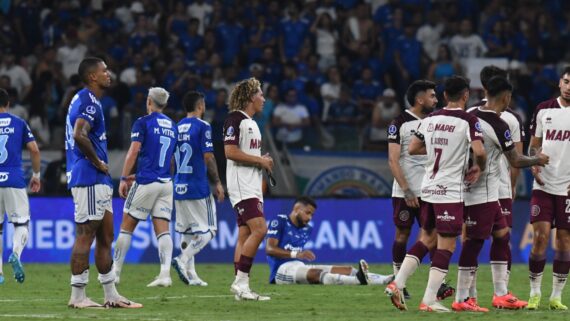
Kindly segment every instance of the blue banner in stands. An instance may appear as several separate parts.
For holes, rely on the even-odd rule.
[[[391,251],[394,232],[391,201],[387,199],[320,199],[318,203],[318,209],[314,218],[314,231],[308,247],[316,253],[318,262],[357,262],[361,257],[375,263],[388,263],[392,261]],[[22,256],[23,262],[65,263],[69,261],[74,238],[73,205],[71,198],[46,198],[36,197],[30,199],[32,217],[28,244]],[[218,232],[215,238],[197,257],[197,262],[232,262],[234,246],[238,235],[233,210],[227,201],[218,205]],[[532,229],[528,223],[528,201],[515,202],[514,210],[515,216],[512,236],[513,261],[521,263],[527,260],[532,242]],[[127,262],[158,262],[157,245],[150,220],[140,223],[133,235],[132,243],[127,256]],[[278,214],[288,214],[293,203],[292,199],[270,199],[265,201],[264,210],[269,221]],[[113,204],[115,215],[114,233],[118,235],[122,214],[123,199],[114,199]],[[4,236],[4,255],[5,263],[12,246],[12,224],[6,224]],[[480,258],[480,262],[488,262],[490,241],[486,243]],[[265,262],[264,248],[259,251],[256,262]],[[414,242],[418,228],[414,226],[414,232],[410,238],[409,247]],[[179,248],[180,240],[179,235],[174,235],[175,248]],[[453,258],[456,263],[459,253],[459,246]]]

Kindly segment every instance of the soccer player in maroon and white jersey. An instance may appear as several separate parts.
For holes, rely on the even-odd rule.
[[[567,310],[567,306],[562,304],[561,295],[567,279],[570,268],[570,198],[568,194],[570,182],[570,165],[568,161],[570,157],[570,67],[566,67],[563,72],[559,81],[560,97],[541,102],[536,108],[530,126],[531,138],[529,146],[529,155],[536,155],[540,150],[551,157],[550,164],[542,168],[536,166],[531,169],[535,178],[531,198],[531,215],[530,220],[533,226],[533,243],[529,259],[530,281],[531,288],[528,309],[538,309],[541,297],[541,284],[546,258],[546,250],[550,236],[551,228],[556,227],[556,247],[553,265],[553,285],[549,303],[550,309],[559,310]]]
[[[463,219],[463,179],[473,183],[477,181],[481,172],[485,169],[486,155],[483,145],[479,122],[476,117],[465,112],[464,108],[469,96],[469,81],[461,76],[453,76],[446,80],[444,95],[449,104],[441,110],[435,112],[422,120],[415,137],[411,141],[409,148],[410,155],[427,154],[426,172],[422,182],[421,198],[423,202],[421,206],[421,226],[427,230],[435,229],[437,233],[437,249],[433,255],[428,284],[420,307],[421,311],[438,312],[448,312],[448,309],[436,301],[437,293],[447,273],[450,259],[455,247],[455,238],[461,234]],[[390,286],[386,288],[386,293],[392,297],[392,303],[401,310],[407,310],[401,288]],[[470,146],[473,151],[475,164],[467,170]],[[399,272],[412,274],[420,262],[416,257],[416,265],[409,271],[404,271],[404,264]],[[408,255],[404,261],[412,259],[412,255]]]
[[[426,80],[417,80],[411,84],[406,93],[406,98],[411,107],[392,121],[388,129],[389,151],[389,165],[394,178],[392,195],[393,211],[393,218],[396,229],[396,234],[392,249],[394,275],[397,275],[406,255],[406,248],[411,229],[415,220],[420,221],[420,204],[421,182],[425,173],[425,164],[427,160],[425,155],[417,155],[411,156],[408,151],[408,147],[422,119],[434,110],[437,103],[435,91],[436,84]],[[419,239],[414,246],[426,250],[430,244],[435,245],[435,239],[436,235],[433,230],[429,231],[421,229]],[[410,298],[404,285],[409,274],[403,273],[395,284],[401,287],[406,300]],[[412,260],[409,264],[416,265],[416,261]],[[425,255],[427,251],[420,251]],[[419,251],[411,250],[414,253]]]
[[[256,122],[251,118],[257,113],[262,111],[265,100],[260,86],[260,82],[254,78],[249,78],[238,83],[230,95],[229,107],[230,113],[224,123],[224,149],[227,160],[227,185],[229,197],[237,216],[237,223],[239,227],[238,239],[234,256],[234,261],[236,276],[230,288],[235,295],[235,300],[269,300],[269,296],[262,296],[252,291],[249,286],[249,273],[256,253],[267,232],[267,226],[263,214],[262,173],[263,168],[271,173],[273,166],[273,160],[268,154],[261,156],[261,134]]]
[[[512,166],[517,168],[538,165],[542,166],[548,163],[548,157],[541,153],[534,157],[529,157],[519,154],[514,147],[509,127],[499,116],[507,107],[511,100],[512,86],[506,78],[498,76],[488,80],[486,88],[486,95],[488,99],[484,105],[470,109],[470,113],[478,118],[482,128],[484,144],[487,155],[486,170],[482,172],[478,181],[472,184],[466,184],[464,201],[466,233],[459,261],[456,299],[452,306],[453,311],[489,312],[488,309],[479,307],[475,298],[470,297],[469,289],[478,267],[478,257],[485,240],[492,234],[493,244],[490,257],[494,288],[494,293],[492,305],[497,308],[514,309],[524,308],[527,303],[519,300],[507,290],[507,268],[510,255],[509,240],[509,228],[505,217],[502,213],[499,201],[500,171],[502,154],[506,156]]]

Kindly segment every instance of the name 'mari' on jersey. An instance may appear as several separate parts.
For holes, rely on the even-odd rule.
[[[161,113],[153,112],[151,114],[138,118],[133,125],[131,133],[131,141],[136,141],[141,143],[141,148],[138,157],[138,161],[136,175],[136,182],[140,184],[148,184],[154,182],[167,182],[171,181],[170,167],[172,158],[176,144],[177,131],[172,120],[167,116]]]
[[[197,199],[202,199],[210,196],[210,191],[207,174],[207,168],[204,159],[204,153],[213,153],[212,132],[210,124],[196,117],[182,119],[177,125],[178,131],[178,135],[177,146],[175,154],[176,166],[177,170],[174,180],[174,200]]]
[[[94,94],[85,87],[77,93],[73,98],[68,109],[68,113],[66,119],[66,140],[65,145],[66,149],[67,177],[68,188],[94,185],[101,184],[112,186],[112,182],[110,176],[96,169],[94,165],[86,157],[77,145],[73,137],[73,133],[75,124],[78,119],[84,119],[90,125],[91,129],[87,135],[99,159],[108,164],[106,132],[104,116],[100,102]]]
[[[0,113],[0,187],[25,188],[26,184],[22,167],[22,150],[25,145],[35,139],[28,125],[19,117],[6,113]]]
[[[277,218],[271,221],[268,228],[267,238],[273,238],[278,240],[278,247],[290,251],[303,251],[305,245],[309,240],[313,228],[310,224],[303,227],[298,227],[294,225],[289,216],[280,214]],[[275,283],[275,277],[280,265],[288,261],[297,260],[290,258],[283,259],[267,256],[267,258],[270,268],[270,283]]]
[[[431,114],[421,121],[417,136],[424,141],[427,152],[426,172],[423,179],[421,199],[431,203],[450,203],[463,202],[463,179],[468,164],[470,143],[475,140],[482,140],[481,126],[476,117],[460,109],[448,109],[444,108]]]

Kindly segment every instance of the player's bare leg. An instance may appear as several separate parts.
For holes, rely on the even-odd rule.
[[[4,283],[3,268],[3,258],[2,260],[3,254],[3,223],[0,223],[0,285]]]
[[[531,252],[529,258],[530,296],[527,308],[531,310],[538,309],[541,296],[541,286],[544,268],[546,261],[546,250],[549,244],[549,241],[551,229],[551,223],[545,221],[533,222],[533,242]]]
[[[72,274],[71,279],[71,285],[72,289],[71,293],[71,297],[68,304],[69,307],[78,308],[102,308],[103,306],[90,300],[86,295],[85,288],[89,281],[89,256],[91,244],[95,238],[96,232],[102,222],[100,221],[89,221],[83,224],[76,224],[76,235],[74,245],[72,249],[70,265]]]
[[[246,223],[250,233],[241,246],[241,252],[238,263],[238,270],[236,276],[236,278],[231,287],[232,292],[236,295],[236,299],[257,300],[269,300],[270,298],[266,296],[261,296],[250,290],[249,285],[249,275],[253,261],[259,247],[267,232],[267,225],[265,219],[262,217],[256,217],[248,220]],[[240,233],[242,230],[240,226]]]
[[[172,281],[170,275],[170,267],[172,258],[173,244],[169,229],[169,221],[158,218],[153,218],[152,220],[156,237],[157,237],[160,262],[160,272],[153,282],[147,285],[149,287],[168,287],[172,285]]]
[[[137,220],[126,213],[123,213],[123,217],[120,229],[119,235],[115,243],[114,260],[114,270],[116,275],[115,280],[115,284],[120,284],[120,275],[122,271],[123,266],[126,255],[130,247],[133,233],[139,221]]]
[[[97,228],[96,233],[95,262],[99,273],[98,279],[102,286],[104,291],[105,303],[105,307],[120,308],[142,308],[142,304],[130,301],[118,293],[115,286],[115,273],[113,269],[113,262],[111,254],[112,244],[114,236],[113,227],[113,213],[106,211],[99,227]]]
[[[492,233],[493,241],[492,241],[490,257],[493,283],[494,287],[494,292],[492,304],[494,307],[504,309],[521,309],[527,307],[527,302],[520,300],[510,292],[508,290],[508,268],[510,256],[510,245],[509,247],[510,237],[509,228],[507,227]]]
[[[567,310],[568,308],[566,305],[562,304],[562,294],[567,280],[570,267],[570,230],[558,228],[556,231],[556,248],[553,265],[553,276],[552,291],[549,302],[550,309],[555,310]]]

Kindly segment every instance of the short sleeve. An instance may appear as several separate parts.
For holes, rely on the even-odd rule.
[[[80,106],[78,111],[77,118],[81,118],[87,121],[91,127],[92,128],[93,128],[98,120],[98,119],[102,117],[101,113],[101,109],[95,104],[91,102],[86,103],[82,102]]]
[[[430,118],[426,118],[421,121],[420,122],[417,129],[414,133],[414,134],[420,141],[424,142],[425,140],[425,127],[427,122],[428,121],[426,120]]]
[[[483,135],[480,122],[479,122],[478,118],[472,115],[470,116],[468,120],[469,126],[469,131],[468,138],[470,142],[478,140],[483,140]]]
[[[26,144],[32,141],[35,141],[35,138],[29,126],[25,123],[23,125],[23,140],[24,144]]]
[[[241,118],[237,117],[236,112],[232,112],[226,120],[224,124],[224,145],[239,145],[240,135],[240,128]]]
[[[280,239],[282,235],[283,227],[285,222],[278,217],[270,222],[267,233],[267,237],[270,238]]]
[[[500,145],[502,150],[505,152],[512,150],[514,147],[514,143],[512,139],[512,135],[510,130],[507,124],[503,122],[502,126],[497,126],[500,127],[496,129],[496,134]]]
[[[134,142],[138,142],[142,143],[144,142],[145,130],[145,124],[141,119],[137,119],[133,125],[131,132],[131,141]]]
[[[387,136],[389,144],[390,143],[392,143],[401,144],[401,140],[400,131],[402,124],[402,123],[399,118],[395,118],[391,123],[387,130],[388,136]]]
[[[530,134],[533,136],[538,137],[542,137],[542,124],[539,115],[543,109],[542,109],[540,105],[536,108],[536,109],[531,119],[530,128]]]
[[[209,152],[213,152],[212,134],[212,130],[210,125],[206,123],[204,127],[203,125],[201,141],[202,149],[203,153]]]

